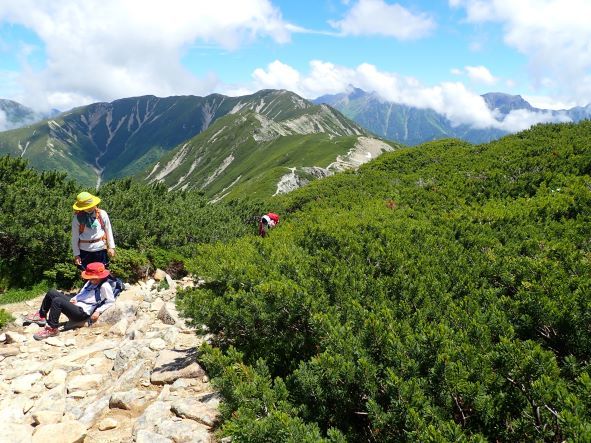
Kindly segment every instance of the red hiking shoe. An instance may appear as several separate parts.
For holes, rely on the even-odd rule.
[[[53,328],[49,326],[45,326],[45,328],[39,332],[33,335],[34,340],[43,340],[50,337],[56,336],[59,334],[59,330],[57,328]]]
[[[35,312],[34,314],[31,314],[26,317],[25,317],[24,321],[30,323],[35,323],[39,325],[40,326],[45,326],[46,324],[46,318],[40,316],[39,312]]]

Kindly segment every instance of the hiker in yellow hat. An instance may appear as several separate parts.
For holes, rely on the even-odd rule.
[[[115,254],[115,244],[113,234],[109,217],[106,211],[97,208],[102,199],[87,192],[82,192],[77,195],[73,208],[75,212],[72,220],[71,243],[75,264],[83,271],[89,263],[96,262],[102,263],[108,267],[109,261],[109,256],[113,257]]]

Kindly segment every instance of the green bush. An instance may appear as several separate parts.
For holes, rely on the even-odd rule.
[[[117,248],[115,257],[112,258],[110,262],[109,269],[116,277],[120,278],[125,282],[134,283],[141,279],[145,279],[153,270],[152,264],[146,256],[136,251],[121,248]]]
[[[179,303],[182,311],[215,334],[217,349],[207,350],[203,359],[225,397],[222,433],[255,442],[251,429],[276,441],[287,441],[300,423],[306,426],[305,435],[320,439],[339,434],[349,441],[583,441],[591,435],[590,381],[591,341],[589,298],[591,279],[591,121],[575,125],[543,125],[487,145],[475,146],[449,139],[386,154],[355,172],[321,180],[269,203],[275,207],[290,209],[265,240],[250,235],[237,241],[201,246],[187,262],[188,270],[207,279],[204,286],[185,292]],[[270,414],[260,413],[263,404]]]

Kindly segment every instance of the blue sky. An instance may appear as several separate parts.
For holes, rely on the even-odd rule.
[[[285,88],[308,98],[345,91],[350,85],[376,92],[385,100],[436,110],[458,123],[470,123],[477,127],[499,126],[498,118],[485,107],[479,94],[496,91],[522,95],[537,107],[558,109],[591,103],[591,27],[587,22],[591,14],[591,1],[585,0],[275,0],[1,0],[0,5],[0,98],[10,98],[37,109],[57,108],[63,110],[93,102],[147,94],[162,96],[187,94],[204,95],[215,92],[231,95],[247,94],[263,88]],[[514,115],[516,129],[547,119],[547,115]]]

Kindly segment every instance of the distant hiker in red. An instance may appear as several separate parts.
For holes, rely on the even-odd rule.
[[[102,262],[94,262],[88,264],[85,271],[80,274],[83,279],[88,280],[79,293],[72,298],[54,289],[47,292],[43,300],[39,311],[27,316],[24,321],[46,327],[33,336],[37,340],[41,340],[58,335],[59,318],[62,313],[74,322],[89,320],[96,321],[101,313],[108,309],[115,301],[111,284],[105,284],[110,274]]]
[[[73,206],[75,213],[72,220],[71,243],[75,264],[83,271],[90,262],[102,262],[107,268],[109,263],[109,256],[113,257],[115,254],[115,244],[113,234],[109,217],[107,212],[97,207],[102,199],[87,192],[82,192],[77,195],[76,201]]]
[[[279,215],[271,212],[262,216],[259,223],[259,235],[265,237],[268,231],[277,225],[279,221]]]

